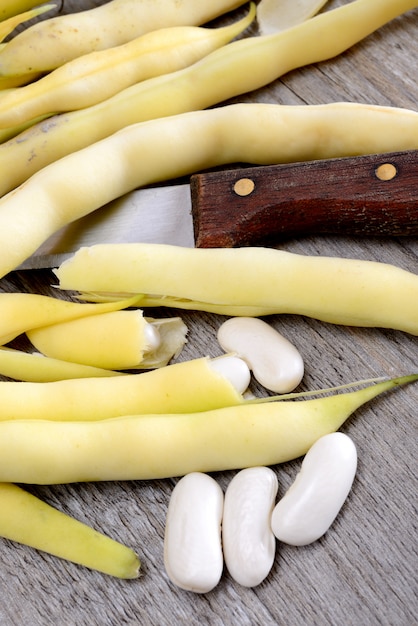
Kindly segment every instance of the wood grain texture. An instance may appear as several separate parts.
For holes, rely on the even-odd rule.
[[[352,158],[325,159],[311,162],[217,171],[198,174],[191,177],[192,212],[195,229],[196,247],[233,247],[251,245],[276,245],[285,238],[301,236],[327,234],[333,235],[418,236],[418,214],[416,192],[418,185],[418,150],[380,155],[368,155]],[[380,170],[388,167],[390,179],[378,174]]]
[[[332,528],[319,542],[303,548],[278,545],[277,559],[268,578],[256,589],[245,589],[234,583],[226,572],[214,592],[201,596],[181,591],[169,582],[163,568],[163,539],[166,510],[175,480],[29,487],[37,496],[136,549],[143,562],[143,576],[137,581],[118,581],[5,540],[0,541],[0,622],[1,626],[56,626],[112,626],[116,625],[167,626],[174,624],[209,626],[411,626],[417,623],[418,612],[416,479],[418,385],[387,394],[361,409],[341,429],[351,436],[358,448],[359,466],[352,492]],[[235,101],[254,101],[306,105],[345,100],[418,109],[416,65],[417,9],[389,24],[335,60],[296,70],[268,87]],[[418,369],[418,339],[400,332],[335,326],[295,316],[274,316],[268,320],[300,349],[306,364],[306,373],[300,389],[313,389],[371,377],[410,373]],[[282,248],[303,254],[343,256],[385,261],[418,273],[418,245],[416,237],[397,238],[308,236],[284,240]],[[215,334],[224,317],[205,314],[186,313],[182,315],[190,330],[189,341],[178,361],[205,354],[221,354]],[[0,283],[1,291],[27,291],[55,294],[52,276],[48,271],[7,275]],[[300,468],[300,460],[276,467],[282,495]],[[64,1],[64,12],[101,4],[87,0]],[[235,472],[215,474],[224,490]],[[345,0],[330,0],[329,9],[345,4]],[[231,15],[231,19],[245,14],[245,7]],[[261,395],[263,391],[254,383],[252,391]]]

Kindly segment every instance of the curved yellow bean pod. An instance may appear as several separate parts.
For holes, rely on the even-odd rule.
[[[231,43],[212,53],[194,65],[169,75],[161,76],[131,87],[93,107],[56,116],[35,126],[0,147],[0,195],[12,189],[43,167],[67,154],[78,150],[119,130],[124,126],[143,121],[209,107],[233,97],[263,87],[293,69],[335,57],[395,17],[417,5],[416,0],[355,0],[348,4],[314,17],[289,30],[265,37],[252,37]]]
[[[19,381],[34,382],[38,382],[43,383],[69,379],[82,378],[89,378],[121,376],[127,374],[106,369],[102,369],[93,367],[46,357],[38,353],[29,353],[14,349],[2,347],[0,349],[0,375]]]
[[[133,550],[49,505],[16,485],[0,482],[0,536],[86,567],[123,579],[130,579],[139,577],[140,562]]]
[[[73,59],[96,50],[102,50],[123,44],[143,34],[161,28],[173,26],[200,25],[243,4],[245,0],[184,0],[180,2],[176,0],[114,0],[95,8],[71,14],[58,16],[31,26],[11,40],[0,53],[0,76],[15,75],[36,71],[49,71]]]
[[[130,126],[107,138],[51,164],[35,174],[24,184],[0,199],[0,277],[16,268],[59,228],[139,186],[180,176],[212,166],[235,162],[265,164],[398,150],[418,147],[418,113],[401,109],[344,103],[314,106],[285,106],[265,104],[238,104],[205,111],[197,111]]]
[[[86,309],[84,304],[62,300],[48,296],[26,293],[0,293],[0,345],[10,342],[19,335],[31,329],[52,324],[71,320],[91,315],[95,315],[106,312],[115,311],[132,306],[138,302],[138,297],[123,300],[105,305],[89,305]]]
[[[0,98],[4,91],[28,84],[34,80],[40,77],[42,75],[39,73],[32,73],[14,77],[0,77]]]
[[[111,480],[138,480],[180,476],[193,471],[210,472],[259,465],[272,465],[290,460],[305,454],[318,438],[339,428],[352,412],[381,393],[398,385],[418,380],[418,374],[379,383],[357,391],[301,401],[279,401],[258,404],[252,403],[197,413],[172,415],[136,415],[90,422],[56,422],[44,420],[21,420],[0,422],[0,481],[46,484]]]
[[[36,117],[53,113],[80,109],[91,106],[108,98],[129,86],[155,76],[168,73],[189,66],[216,49],[226,44],[248,27],[255,17],[255,5],[252,5],[249,14],[241,20],[226,27],[215,29],[196,27],[176,27],[162,29],[148,33],[121,46],[91,53],[78,58],[58,68],[37,81],[26,86],[18,88],[0,97],[0,129],[22,124]]]
[[[35,124],[43,120],[48,116],[44,115],[24,123],[20,125],[15,126],[11,126],[0,130],[0,144],[13,138]],[[3,93],[0,90],[0,99]]]
[[[140,309],[125,311],[114,311],[34,328],[26,333],[35,348],[44,355],[61,360],[112,370],[125,369],[163,367],[175,356],[180,353],[186,341],[187,328],[180,318],[168,318],[160,320],[145,319]]]
[[[81,249],[56,271],[62,289],[77,289],[83,292],[110,292],[150,294],[151,305],[183,307],[232,315],[244,314],[262,315],[274,313],[299,314],[330,323],[356,326],[393,328],[418,335],[418,275],[385,263],[351,259],[304,255],[268,248],[196,249],[154,244],[104,244]],[[140,306],[150,305],[145,297]],[[166,267],[171,270],[168,276]]]
[[[201,358],[172,365],[140,374],[132,374],[110,378],[88,378],[35,383],[26,382],[0,382],[0,399],[1,409],[0,420],[17,420],[24,419],[60,421],[94,421],[131,414],[191,413],[242,404],[242,398],[229,381],[211,367],[211,361],[207,358]]]
[[[24,22],[32,19],[39,16],[44,13],[49,11],[54,8],[56,8],[56,4],[47,4],[49,5],[44,5],[9,18],[4,21],[0,21],[0,42],[2,42],[6,36],[10,34],[17,26]],[[1,8],[0,13],[1,15]]]

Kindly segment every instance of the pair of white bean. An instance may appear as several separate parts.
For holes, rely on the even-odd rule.
[[[168,508],[164,548],[165,569],[172,582],[186,590],[202,593],[212,590],[218,583],[222,575],[224,559],[229,572],[236,582],[247,587],[253,587],[261,583],[268,575],[274,562],[277,540],[296,546],[306,545],[320,538],[330,527],[347,497],[353,482],[357,465],[357,451],[350,438],[341,433],[332,433],[319,439],[307,453],[295,481],[280,501],[275,505],[278,483],[276,474],[268,467],[247,468],[237,473],[230,483],[224,496],[219,484],[207,474],[196,472],[184,476],[175,486]]]
[[[220,326],[217,336],[219,343],[225,352],[235,354],[246,363],[257,381],[267,389],[280,394],[290,392],[298,386],[304,376],[304,363],[300,354],[294,345],[279,333],[270,325],[258,318],[242,317],[235,317],[228,320]]]
[[[223,572],[224,559],[231,576],[242,585],[252,587],[262,582],[272,567],[275,555],[275,539],[269,523],[278,487],[276,474],[268,467],[256,467],[243,470],[232,479],[225,495],[216,481],[207,474],[196,472],[188,474],[179,481],[173,491],[168,510],[164,547],[164,556],[166,572],[173,583],[186,590],[201,593],[209,592],[218,584]]]

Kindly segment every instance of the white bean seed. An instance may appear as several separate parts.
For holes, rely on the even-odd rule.
[[[278,487],[277,475],[268,467],[254,467],[239,471],[231,481],[225,493],[224,510],[222,526],[222,537],[225,563],[230,574],[236,582],[247,587],[253,587],[261,583],[266,577],[270,571],[274,561],[276,545],[276,541],[269,525]]]
[[[215,480],[206,474],[198,472],[193,472],[180,479],[173,490],[168,509],[166,523],[164,545],[164,561],[167,574],[171,581],[182,589],[199,593],[205,593],[213,589],[219,581],[223,570],[223,559],[221,537],[221,525],[223,509],[223,491]]]
[[[147,347],[147,352],[153,352],[159,348],[161,344],[161,339],[160,334],[157,328],[152,324],[147,322],[144,329],[145,336],[145,340]]]
[[[257,318],[237,317],[228,320],[221,325],[217,335],[219,343],[225,352],[233,353],[242,358],[252,371],[256,380],[268,390],[278,393],[287,393],[295,389],[302,379],[304,374],[304,365],[302,357],[294,345],[263,320]]]
[[[349,493],[355,476],[357,464],[357,454],[355,445],[349,437],[339,431],[321,437],[310,449],[303,460],[301,468],[294,482],[274,509],[271,522],[272,529],[277,539],[288,544],[299,546],[310,544],[320,538],[330,527],[344,503]]]
[[[247,389],[250,382],[250,371],[248,366],[243,359],[236,356],[227,355],[225,356],[216,358],[211,360],[210,363],[211,368],[219,372],[223,377],[227,378],[234,387],[238,393],[243,394]]]

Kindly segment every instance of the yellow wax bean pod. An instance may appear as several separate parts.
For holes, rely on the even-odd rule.
[[[38,73],[32,73],[14,77],[0,77],[0,98],[3,91],[15,88],[26,85],[35,80],[42,75]]]
[[[121,376],[126,374],[114,371],[60,360],[46,357],[39,353],[29,353],[10,348],[0,347],[0,375],[19,381],[34,382],[42,383],[68,379],[89,378]]]
[[[229,315],[264,315],[272,313],[299,314],[330,323],[356,326],[392,328],[418,335],[418,275],[386,263],[335,257],[301,255],[286,251],[259,247],[212,249],[186,248],[160,244],[104,244],[82,248],[56,270],[61,288],[86,292],[111,293],[113,289],[119,293],[140,293],[151,298],[141,300],[141,306],[157,305],[201,310]]]
[[[41,0],[2,0],[0,8],[0,22],[7,19],[18,15],[42,4]]]
[[[43,120],[47,116],[41,116],[36,118],[15,126],[10,126],[6,128],[0,129],[0,144],[14,137],[19,134],[25,130],[29,127]],[[0,78],[0,102],[3,97],[8,96],[12,93],[15,93],[16,89],[6,86],[7,85],[2,86],[2,81]]]
[[[48,4],[24,12],[17,15],[9,18],[4,21],[0,21],[0,42],[16,28],[20,24],[24,22],[32,19],[39,16],[44,13],[56,8],[56,4]]]
[[[1,409],[0,420],[18,420],[23,419],[61,421],[96,421],[131,414],[192,413],[241,404],[244,400],[230,377],[217,368],[219,361],[225,362],[233,357],[221,357],[215,360],[204,357],[139,374],[132,374],[110,378],[89,378],[65,380],[53,382],[0,382],[0,397]]]
[[[5,142],[16,136],[35,124],[45,119],[48,116],[42,116],[28,121],[20,125],[15,126],[11,126],[0,130],[0,144]],[[2,94],[0,90],[0,99]]]
[[[132,579],[139,577],[140,561],[133,550],[51,506],[14,484],[0,483],[0,536],[100,572],[123,579]]]
[[[115,311],[132,306],[138,302],[138,297],[119,300],[111,304],[101,305],[90,305],[86,307],[82,304],[48,296],[28,293],[0,293],[0,345],[6,344],[22,333],[34,328],[107,312]]]
[[[333,103],[328,105],[306,106],[284,106],[272,104],[236,104],[203,111],[196,111],[129,126],[107,138],[55,162],[33,175],[27,182],[0,199],[0,277],[15,269],[51,235],[61,227],[89,213],[110,201],[140,186],[180,176],[217,165],[235,162],[266,164],[391,151],[418,147],[418,111],[349,103]]]
[[[109,99],[92,107],[56,116],[32,127],[19,136],[0,146],[0,196],[14,188],[49,163],[102,139],[130,124],[208,107],[267,85],[293,69],[337,56],[395,17],[415,6],[415,0],[355,0],[343,6],[314,17],[286,31],[263,37],[249,37],[224,46],[190,67],[134,85]],[[260,131],[261,137],[257,139],[257,143],[263,142],[263,130],[254,110],[253,118],[246,123]],[[392,115],[385,128],[378,132],[382,142],[390,127],[402,122]],[[409,132],[407,144],[417,148],[417,130]],[[368,148],[356,134],[358,152]],[[290,123],[288,137],[299,130]],[[367,144],[372,133],[363,128]],[[345,124],[341,119],[339,136]],[[293,139],[282,139],[292,145]],[[344,151],[345,138],[341,146]],[[240,141],[237,135],[233,141]],[[316,140],[322,135],[318,132]]]
[[[15,89],[0,98],[0,129],[21,124],[37,117],[58,112],[81,109],[103,101],[129,86],[149,78],[174,71],[189,66],[216,49],[226,44],[249,26],[255,15],[255,5],[251,5],[249,15],[237,22],[222,28],[214,29],[195,27],[177,27],[162,29],[148,33],[121,46],[84,55],[58,68],[37,81],[26,86]]]
[[[126,311],[116,311],[32,329],[26,333],[33,345],[44,355],[64,361],[68,361],[105,369],[123,369],[161,367],[167,364],[172,358],[180,353],[186,341],[187,328],[179,317],[160,320],[145,319],[140,309]]]
[[[120,45],[141,35],[164,27],[198,25],[203,24],[243,4],[245,0],[184,0],[180,2],[176,0],[114,0],[95,8],[70,14],[57,16],[32,26],[16,36],[0,54],[0,76],[13,75],[36,71],[49,71],[73,59],[96,50],[102,50]]]
[[[180,476],[196,471],[208,472],[278,464],[304,455],[321,436],[337,430],[354,411],[383,392],[399,385],[418,380],[418,374],[381,382],[353,392],[339,393],[319,398],[298,401],[248,402],[242,405],[188,414],[135,415],[97,421],[56,422],[45,420],[12,420],[0,422],[0,480],[5,482],[49,484],[93,481],[153,479]]]

